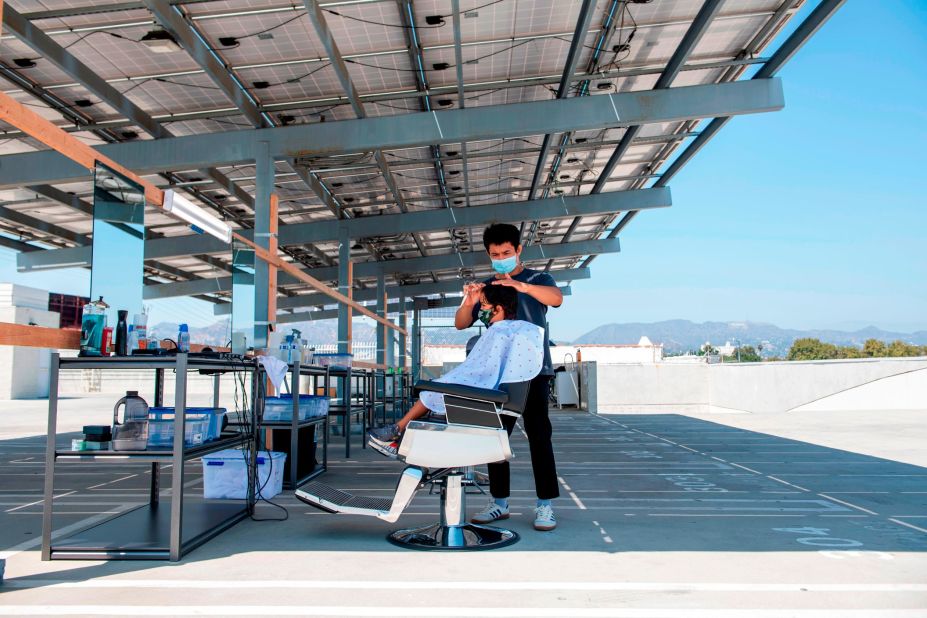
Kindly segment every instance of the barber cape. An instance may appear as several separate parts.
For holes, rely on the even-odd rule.
[[[541,372],[544,356],[544,330],[530,322],[519,320],[503,320],[492,324],[478,340],[464,362],[436,380],[437,382],[458,384],[480,388],[495,389],[501,384],[523,382],[533,379]],[[425,391],[421,393],[421,401],[431,411],[440,414],[446,414],[443,394]]]

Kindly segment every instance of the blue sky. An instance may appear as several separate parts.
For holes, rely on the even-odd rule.
[[[592,265],[593,279],[573,283],[573,295],[550,316],[554,338],[571,339],[601,324],[612,322],[646,322],[670,319],[771,322],[783,327],[856,329],[868,325],[903,331],[927,329],[927,204],[921,187],[925,160],[922,147],[927,137],[927,71],[922,70],[927,51],[927,2],[894,0],[876,3],[848,2],[782,71],[787,107],[780,112],[735,118],[671,183],[674,207],[641,213],[621,235],[622,254],[599,257]],[[0,279],[68,293],[86,293],[90,279],[86,271],[62,271],[25,275],[15,273],[15,254],[0,248]],[[155,303],[153,320],[178,321],[178,312],[194,325],[213,321],[209,305],[193,299]],[[808,2],[798,17],[802,19],[817,2]]]

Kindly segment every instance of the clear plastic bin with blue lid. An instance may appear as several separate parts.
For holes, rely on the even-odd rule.
[[[315,353],[313,357],[313,363],[320,366],[326,366],[332,369],[339,370],[350,370],[353,360],[353,354],[349,353]]]
[[[185,443],[186,447],[197,446],[210,441],[216,440],[220,437],[226,412],[225,408],[199,407],[187,407],[185,411]],[[173,444],[175,408],[171,407],[152,407],[149,411],[149,427],[148,448],[171,448]]]
[[[291,422],[293,410],[293,394],[283,394],[278,397],[265,397],[263,419],[266,422]],[[300,394],[299,399],[299,406],[298,420],[303,421],[313,417],[322,417],[328,415],[329,401],[327,397],[319,395]]]

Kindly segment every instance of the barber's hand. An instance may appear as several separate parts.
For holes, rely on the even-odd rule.
[[[481,291],[485,284],[481,283],[469,283],[464,285],[463,291],[466,304],[475,304],[479,302]]]
[[[507,273],[500,278],[495,279],[492,283],[494,285],[500,285],[515,288],[517,292],[526,293],[528,288],[528,284],[514,279]]]

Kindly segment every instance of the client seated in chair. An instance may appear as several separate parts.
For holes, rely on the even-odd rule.
[[[498,388],[500,384],[519,382],[533,378],[540,371],[543,360],[543,330],[532,323],[516,319],[517,293],[514,288],[501,286],[486,286],[481,290],[479,319],[487,326],[487,332],[479,338],[463,363],[434,382],[493,389]],[[444,394],[424,391],[408,412],[398,422],[372,430],[368,433],[369,443],[373,448],[388,456],[396,456],[402,434],[409,423],[430,413],[440,415],[445,415]],[[517,338],[518,346],[512,346]]]

